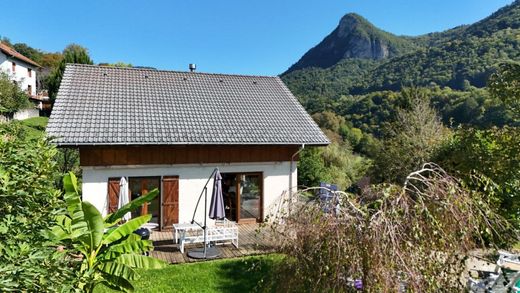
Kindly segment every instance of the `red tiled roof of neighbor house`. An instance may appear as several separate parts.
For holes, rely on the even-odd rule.
[[[1,42],[0,43],[0,51],[4,53],[8,56],[18,59],[29,64],[33,65],[37,67],[43,67],[37,63],[29,58],[19,53],[15,50],[9,46]]]

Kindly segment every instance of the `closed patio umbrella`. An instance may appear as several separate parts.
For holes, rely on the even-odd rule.
[[[214,184],[211,199],[210,208],[208,216],[212,219],[221,219],[225,217],[225,210],[222,189],[222,177],[218,169],[217,169],[214,176]]]
[[[121,177],[120,184],[119,196],[118,205],[118,209],[122,208],[125,205],[129,203],[128,188],[128,183],[125,177]],[[131,213],[129,212],[122,217],[122,220],[126,222],[127,221],[131,219]]]
[[[206,220],[207,218],[206,214],[208,207],[207,208],[208,197],[208,190],[207,186],[213,177],[214,180],[213,191],[212,190],[211,199],[210,210],[207,216],[212,219],[220,219],[225,217],[221,182],[222,178],[218,168],[215,168],[203,188],[196,205],[191,223],[195,223],[203,229],[204,235],[204,247],[201,249],[194,249],[188,252],[188,256],[193,258],[200,259],[214,258],[219,256],[219,253],[215,247],[208,247],[207,236],[207,224]],[[203,224],[195,221],[196,211],[203,196],[204,198],[204,217]]]

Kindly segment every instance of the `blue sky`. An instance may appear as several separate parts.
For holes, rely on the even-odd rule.
[[[308,0],[158,0],[151,1],[121,0],[58,1],[42,0],[28,1],[18,0],[2,6],[10,12],[1,14],[0,22],[0,35],[8,37],[14,42],[24,42],[34,47],[49,51],[61,51],[67,44],[76,43],[87,47],[95,63],[120,61],[142,66],[152,66],[160,69],[187,70],[188,63],[196,63],[199,71],[227,73],[273,75],[280,74],[299,59],[306,51],[318,43],[335,28],[342,15],[351,12],[356,12],[384,30],[397,34],[416,35],[447,29],[458,25],[472,23],[485,17],[504,5],[511,4],[511,0]]]

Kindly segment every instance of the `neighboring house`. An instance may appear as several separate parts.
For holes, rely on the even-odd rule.
[[[41,67],[38,63],[19,53],[9,46],[1,42],[0,43],[0,72],[6,73],[8,77],[20,87],[20,89],[27,93],[31,100],[40,110],[44,108],[47,103],[48,98],[42,96],[37,94],[37,74]],[[27,109],[15,114],[15,119],[22,119],[40,115],[36,109]]]
[[[30,96],[36,96],[36,75],[38,70],[41,66],[37,63],[19,53],[12,48],[5,44],[0,42],[0,70],[5,73],[14,81],[18,84],[20,88]]]
[[[143,69],[104,67],[89,65],[67,65],[47,128],[48,133],[60,147],[79,147],[82,172],[82,185],[83,199],[93,203],[104,215],[117,209],[120,177],[128,178],[131,200],[155,188],[160,188],[161,196],[135,214],[149,213],[153,215],[152,221],[166,229],[174,223],[191,221],[200,192],[216,166],[221,170],[227,218],[241,222],[263,221],[284,194],[297,187],[297,173],[295,161],[302,146],[326,146],[330,142],[281,80],[276,77],[214,74]],[[199,220],[203,217],[201,208],[198,215]]]

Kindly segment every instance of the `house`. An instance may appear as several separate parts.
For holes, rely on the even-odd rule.
[[[191,221],[199,195],[213,170],[218,167],[222,175],[227,218],[242,223],[263,221],[282,194],[297,187],[297,173],[295,161],[301,148],[309,146],[325,146],[330,142],[279,77],[214,74],[193,72],[166,71],[140,68],[120,68],[89,65],[69,64],[66,69],[47,128],[48,135],[52,136],[58,146],[79,148],[82,171],[82,199],[93,203],[104,215],[117,209],[120,177],[126,177],[129,183],[129,192],[131,200],[155,188],[160,188],[161,196],[131,216],[151,212],[153,221],[163,228],[169,228],[172,224]]]
[[[27,57],[19,53],[5,43],[0,42],[0,72],[4,73],[24,91],[25,91],[32,101],[39,109],[43,109],[44,105],[48,99],[37,95],[37,76],[38,72],[41,67],[39,64]],[[23,119],[40,115],[36,108],[29,109],[23,110],[15,114],[14,119]]]

